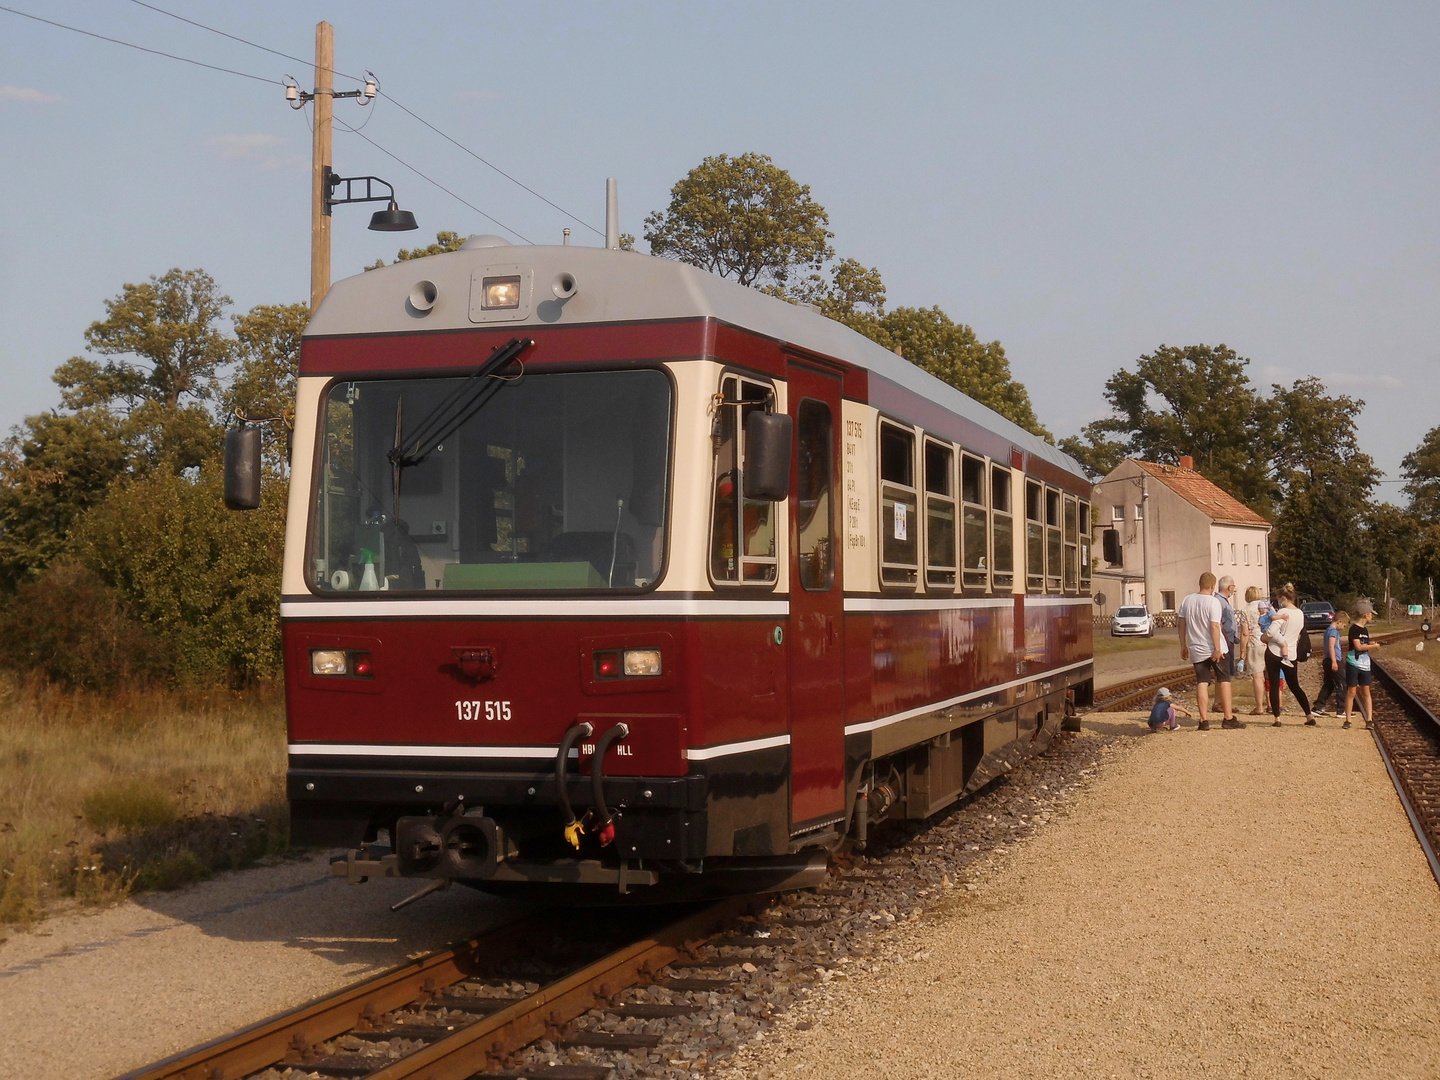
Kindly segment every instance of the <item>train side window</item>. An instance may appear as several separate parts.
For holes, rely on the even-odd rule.
[[[1045,583],[1044,572],[1045,543],[1044,536],[1044,494],[1042,485],[1034,481],[1026,481],[1026,561],[1027,591],[1032,592],[1043,592]]]
[[[988,513],[985,501],[985,461],[964,453],[961,464],[963,584],[968,588],[985,588],[989,585]]]
[[[1045,488],[1045,570],[1046,592],[1061,592],[1062,582],[1063,540],[1061,526],[1061,495],[1056,489]]]
[[[926,581],[928,586],[953,589],[956,579],[956,529],[953,470],[954,452],[950,446],[927,439],[925,443],[924,482],[926,497]]]
[[[1064,530],[1063,587],[1066,592],[1075,592],[1078,587],[1079,538],[1078,523],[1078,503],[1075,497],[1066,494],[1064,498],[1064,515],[1063,524]]]
[[[1082,500],[1079,504],[1079,575],[1081,592],[1086,594],[1090,593],[1092,576],[1091,565],[1092,523],[1092,509],[1090,503]]]
[[[715,451],[710,559],[711,579],[719,584],[760,584],[773,586],[777,579],[775,516],[777,503],[745,498],[741,465],[744,459],[744,423],[750,412],[764,408],[773,391],[768,385],[728,375],[722,379],[721,391],[716,400],[711,432]]]
[[[992,581],[995,589],[1008,591],[1013,587],[1014,541],[1014,530],[1011,500],[1011,475],[1009,470],[997,465],[991,465]]]
[[[833,583],[832,527],[833,519],[832,469],[834,451],[831,410],[824,402],[805,398],[799,404],[796,427],[798,455],[797,507],[799,577],[802,587],[809,591],[827,591]]]
[[[917,493],[914,481],[915,432],[882,421],[879,438],[881,491],[880,506],[881,562],[880,577],[883,584],[915,586],[918,579],[918,550]]]

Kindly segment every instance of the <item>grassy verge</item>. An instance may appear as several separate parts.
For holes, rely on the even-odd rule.
[[[276,688],[238,694],[225,691],[148,691],[110,694],[64,693],[42,682],[0,679],[0,922],[33,922],[55,901],[71,898],[83,903],[107,902],[137,889],[168,889],[284,851],[288,843],[288,819],[284,797],[285,737],[282,696]]]
[[[1119,637],[1112,636],[1108,628],[1095,628],[1093,642],[1095,656],[1099,656],[1137,652],[1169,650],[1174,651],[1178,649],[1178,632],[1174,627],[1168,628],[1159,627],[1152,638],[1123,636]]]

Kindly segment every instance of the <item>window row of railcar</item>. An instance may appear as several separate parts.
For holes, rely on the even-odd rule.
[[[1090,586],[1091,503],[920,428],[882,416],[878,418],[878,543],[848,549],[848,559],[872,551],[882,590],[977,594],[1088,594]],[[772,502],[749,498],[744,490],[745,420],[751,412],[765,409],[774,390],[767,384],[727,373],[716,396],[711,433],[714,446],[713,495],[709,560],[710,577],[716,585],[773,586],[777,581],[776,530],[783,527],[783,512]],[[832,499],[842,498],[842,519],[852,531],[873,532],[850,516],[846,489],[831,476],[828,454],[806,451],[830,444],[832,417],[821,403],[804,402],[821,408],[797,413],[799,558],[803,588],[828,588],[833,576]]]

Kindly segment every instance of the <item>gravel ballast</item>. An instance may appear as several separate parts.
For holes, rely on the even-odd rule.
[[[272,867],[229,874],[178,893],[142,895],[111,908],[52,917],[30,932],[12,931],[0,948],[0,1013],[6,1020],[0,1043],[0,1076],[36,1080],[101,1080],[180,1051],[336,989],[423,952],[515,917],[515,909],[467,888],[451,888],[394,914],[387,907],[416,889],[414,881],[388,880],[353,886],[329,875],[328,856],[317,856]]]
[[[1138,736],[1127,753],[1111,755],[1071,804],[1030,838],[982,861],[941,900],[889,933],[881,962],[831,982],[717,1071],[728,1077],[829,1076],[878,1078],[1023,1077],[1432,1077],[1440,1073],[1440,896],[1368,733],[1332,720],[1315,729],[1296,726]],[[1114,732],[1135,720],[1098,716],[1095,726]]]

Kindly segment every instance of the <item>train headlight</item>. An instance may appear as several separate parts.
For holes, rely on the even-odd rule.
[[[644,676],[658,676],[662,674],[661,653],[660,649],[626,649],[623,654],[624,664],[624,674],[629,677]]]
[[[345,650],[329,649],[313,649],[311,653],[311,669],[313,675],[322,676],[343,676],[349,674],[349,656]]]
[[[484,277],[482,283],[482,307],[487,310],[500,309],[513,309],[519,307],[521,279],[518,275],[504,277]]]

